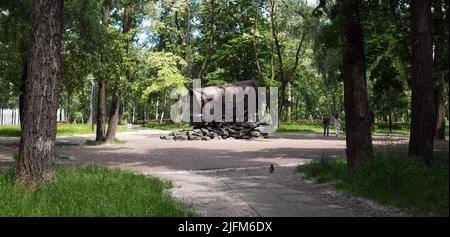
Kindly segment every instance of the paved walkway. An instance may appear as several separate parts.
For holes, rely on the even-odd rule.
[[[323,157],[335,157],[344,155],[345,138],[323,137],[319,134],[291,133],[274,134],[268,139],[250,141],[232,140],[210,141],[167,141],[159,139],[159,135],[166,132],[154,130],[142,129],[137,131],[118,134],[118,139],[126,141],[126,144],[94,146],[73,146],[73,143],[81,142],[87,139],[93,139],[93,135],[88,135],[57,138],[57,153],[66,157],[70,156],[76,159],[61,161],[65,165],[78,165],[92,163],[129,170],[147,175],[154,175],[173,181],[174,187],[171,191],[175,197],[189,204],[202,215],[207,216],[395,216],[400,214],[394,210],[386,210],[366,201],[336,194],[330,191],[329,186],[310,183],[304,180],[302,174],[295,171],[295,167],[312,159],[319,159]],[[0,166],[12,164],[11,156],[17,153],[18,138],[0,138]],[[407,139],[403,136],[392,136],[388,137],[374,137],[379,149],[383,149],[388,143],[407,144]],[[268,166],[273,163],[276,167],[274,174],[268,173]],[[448,141],[442,147],[448,149]]]
[[[273,217],[284,217],[307,216],[313,217],[322,216],[358,216],[358,212],[344,207],[325,202],[314,197],[309,193],[292,188],[278,182],[268,175],[267,169],[259,168],[248,169],[221,171],[212,171],[165,173],[156,173],[157,176],[174,181],[175,187],[172,191],[173,196],[187,203],[189,203],[203,216],[237,216],[250,217],[254,216]],[[276,172],[280,173],[293,171],[287,167],[278,167]],[[297,174],[298,182],[304,182],[300,179],[301,174]],[[261,174],[248,174],[249,171],[257,172]]]

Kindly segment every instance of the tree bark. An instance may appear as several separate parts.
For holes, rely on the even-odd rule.
[[[105,127],[106,121],[105,123],[106,107],[106,82],[104,78],[100,78],[99,81],[98,98],[97,119],[96,140],[98,142],[103,142],[105,137]]]
[[[438,84],[435,90],[435,138],[439,140],[445,140],[445,114],[444,87],[444,83],[443,81]]]
[[[344,101],[346,124],[346,141],[347,147],[346,151],[348,168],[352,172],[355,170],[361,161],[373,158],[372,136],[371,134],[373,113],[369,105],[367,93],[367,86],[365,68],[365,60],[362,29],[360,15],[360,0],[345,0],[342,4],[342,25],[343,44],[343,64],[344,86]]]
[[[106,112],[106,81],[104,76],[100,76],[99,81],[98,97],[97,118],[96,141],[99,142],[103,142],[105,139]],[[110,12],[110,2],[105,0],[102,15],[102,22],[105,27],[108,27],[108,24]],[[101,62],[104,66],[107,63],[107,59],[105,53],[102,53],[101,58]]]
[[[278,37],[278,32],[276,20],[276,4],[275,0],[271,0],[270,3],[270,12],[271,30],[273,45],[273,51],[276,51],[276,54],[278,59],[279,75],[279,79],[281,83],[279,98],[279,102],[278,113],[280,116],[281,114],[285,100],[285,94],[287,83],[286,76],[284,68],[282,53],[281,45],[280,45]],[[274,58],[271,65],[273,65],[272,69],[272,77],[274,80],[275,76]]]
[[[182,75],[184,75],[190,78],[191,78],[192,74],[193,54],[191,36],[192,36],[191,27],[191,4],[192,3],[188,2],[186,8],[187,17],[186,22],[186,28],[185,39],[184,41],[186,45],[185,57],[186,65],[181,66],[181,71]],[[177,29],[180,30],[181,32],[181,29]]]
[[[107,133],[105,138],[105,142],[109,143],[114,141],[115,139],[117,127],[119,119],[120,99],[120,93],[117,91],[118,92],[114,93],[113,98],[111,105],[110,117],[109,122]]]
[[[445,54],[444,50],[446,42],[445,38],[448,33],[448,28],[446,29],[448,23],[445,19],[443,9],[444,1],[433,1],[434,13],[433,22],[434,20],[435,33],[434,44],[435,48],[434,53],[434,64],[435,72],[434,70],[435,92],[435,139],[441,140],[445,140],[445,83],[443,74],[441,68],[444,63]],[[448,62],[447,65],[448,68]]]
[[[111,108],[108,128],[107,133],[105,140],[107,142],[112,142],[115,140],[116,132],[119,120],[120,102],[121,98],[120,89],[121,91],[120,84],[120,80],[121,79],[117,78],[115,88],[113,94],[113,99],[111,104]],[[125,4],[124,8],[123,21],[123,29],[121,33],[126,34],[130,32],[132,21],[132,14],[130,6],[131,5]],[[125,42],[124,50],[128,53],[128,47],[129,41]],[[129,73],[127,69],[125,69],[125,74],[128,79],[129,77]]]
[[[31,57],[27,72],[27,79],[25,83],[25,94],[23,98],[23,111],[21,129],[21,137],[19,149],[19,160],[17,168],[17,180],[29,186],[34,186],[40,182],[49,180],[53,178],[55,173],[54,145],[56,137],[56,129],[58,98],[58,83],[60,76],[61,54],[62,21],[63,17],[63,0],[35,0],[33,6],[32,39]]]
[[[24,104],[26,89],[26,83],[28,71],[28,63],[26,58],[24,56],[25,60],[23,63],[22,70],[20,89],[19,102],[19,113],[20,123],[23,123],[24,108]]]
[[[94,123],[94,112],[95,94],[95,82],[93,81],[91,81],[91,89],[89,101],[89,108],[88,123],[89,125],[93,125]]]
[[[428,164],[432,162],[433,156],[433,139],[435,127],[434,118],[435,111],[434,94],[433,61],[432,19],[431,12],[431,0],[413,0],[411,5],[412,43],[412,65],[411,84],[412,94],[411,117],[411,130],[409,148],[409,155],[424,161]]]

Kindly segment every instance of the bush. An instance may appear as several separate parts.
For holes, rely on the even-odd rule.
[[[332,181],[336,183],[336,188],[373,200],[382,204],[394,206],[415,214],[426,216],[433,215],[448,216],[448,154],[444,154],[436,155],[435,162],[429,167],[425,166],[422,162],[394,153],[381,153],[376,155],[374,159],[363,163],[353,175],[349,175],[347,171],[344,159],[330,160],[324,159],[299,167],[298,170],[305,173],[306,178],[313,179],[318,182],[327,182]]]

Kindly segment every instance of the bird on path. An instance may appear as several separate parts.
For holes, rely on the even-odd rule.
[[[275,168],[273,164],[271,164],[269,169],[270,173],[273,173]]]

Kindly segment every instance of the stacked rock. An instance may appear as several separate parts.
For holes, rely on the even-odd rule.
[[[159,138],[166,140],[203,140],[207,141],[212,140],[235,139],[248,139],[267,138],[269,134],[264,133],[264,129],[262,124],[250,122],[246,122],[238,123],[235,122],[231,123],[202,123],[196,124],[192,130],[185,130],[176,132],[172,132],[167,135],[163,135]]]

